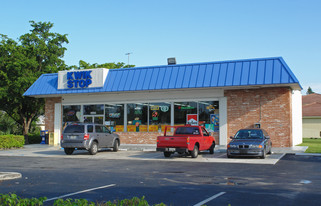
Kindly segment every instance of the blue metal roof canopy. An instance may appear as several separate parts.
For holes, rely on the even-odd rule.
[[[74,89],[58,89],[58,74],[44,74],[25,92],[24,96],[60,96],[65,94],[97,93],[153,90],[181,89],[190,88],[220,88],[239,87],[241,88],[253,86],[288,86],[294,89],[302,90],[298,80],[284,61],[282,57],[274,57],[270,58],[250,59],[212,62],[187,64],[141,67],[109,70],[104,86],[100,88]]]

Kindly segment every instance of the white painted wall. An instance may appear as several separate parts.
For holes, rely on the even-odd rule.
[[[62,104],[60,103],[55,103],[55,107],[54,120],[54,145],[59,145],[60,143],[61,132],[62,116]]]
[[[153,91],[129,92],[115,93],[87,94],[83,94],[73,95],[69,94],[68,96],[62,96],[62,104],[66,105],[71,104],[69,105],[76,104],[88,104],[88,103],[92,104],[113,103],[127,103],[146,102],[183,101],[194,101],[217,100],[219,98],[224,96],[224,89],[194,89],[188,88],[190,89],[175,90]]]
[[[302,142],[302,95],[300,90],[293,90],[292,93],[292,146],[303,143]]]
[[[219,145],[227,145],[227,99],[226,97],[222,97],[220,98],[219,99],[219,122],[220,126],[219,131]]]

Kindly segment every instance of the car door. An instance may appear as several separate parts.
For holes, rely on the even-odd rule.
[[[104,140],[103,135],[104,137],[103,130],[103,129],[101,125],[95,125],[95,134],[96,138],[98,141],[98,146],[100,147],[104,147]]]
[[[211,139],[209,134],[206,130],[206,129],[202,127],[203,139],[204,139],[203,143],[204,141],[203,145],[204,143],[204,149],[207,149],[211,147],[212,143],[212,139]]]
[[[107,147],[111,147],[113,146],[113,142],[114,138],[109,129],[105,126],[103,126],[102,129],[103,129],[104,137],[104,146]]]

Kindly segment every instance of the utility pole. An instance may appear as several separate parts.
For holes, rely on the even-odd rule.
[[[124,54],[127,55],[128,55],[128,67],[129,65],[129,58],[131,53],[132,55],[132,52]]]

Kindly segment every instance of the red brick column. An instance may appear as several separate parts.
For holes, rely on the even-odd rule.
[[[227,112],[228,132],[228,136],[233,136],[240,128],[253,128],[255,123],[261,123],[261,128],[265,129],[268,132],[275,147],[290,147],[292,140],[292,123],[291,100],[291,90],[288,88],[261,88],[263,89],[240,90],[229,90],[225,91],[225,95],[227,98]],[[230,141],[228,137],[228,141]]]
[[[56,97],[52,98],[46,98],[45,101],[45,129],[49,131],[50,132],[54,132],[54,118],[55,110],[54,112],[55,107],[55,103],[61,103],[61,97]]]

